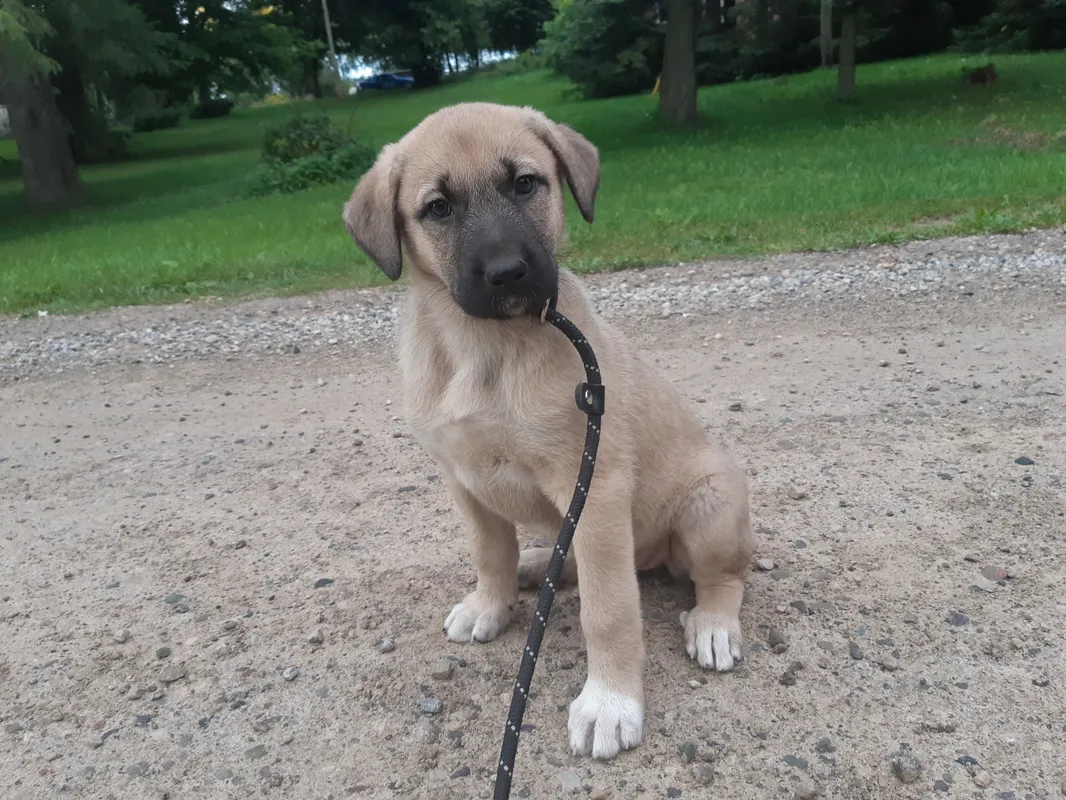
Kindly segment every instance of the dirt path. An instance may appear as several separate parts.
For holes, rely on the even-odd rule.
[[[512,627],[494,644],[461,647],[443,640],[440,623],[473,580],[461,524],[429,460],[405,429],[388,342],[317,351],[223,355],[32,374],[0,386],[0,796],[10,799],[246,797],[489,798],[499,740],[534,596],[525,595]],[[1066,486],[1066,293],[1034,285],[949,297],[877,297],[746,310],[618,320],[696,404],[707,424],[749,465],[760,548],[743,615],[747,661],[730,676],[705,675],[684,654],[677,614],[692,601],[688,589],[650,575],[642,585],[648,650],[646,738],[642,747],[606,765],[568,756],[565,709],[585,678],[577,594],[567,589],[555,604],[520,747],[514,796],[648,798],[927,798],[1053,798],[1066,793]],[[423,713],[424,698],[441,700],[440,713]]]

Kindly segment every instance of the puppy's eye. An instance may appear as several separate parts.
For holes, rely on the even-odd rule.
[[[528,175],[524,175],[517,178],[515,182],[515,193],[518,195],[528,195],[536,188],[536,179]]]
[[[431,202],[427,209],[430,215],[438,219],[446,218],[452,214],[452,209],[449,203],[442,199],[438,199]]]

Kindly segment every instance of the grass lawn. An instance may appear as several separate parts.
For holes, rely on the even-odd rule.
[[[537,106],[554,118],[574,125],[601,148],[603,174],[596,223],[589,227],[573,212],[567,265],[582,271],[799,249],[821,249],[955,233],[1006,231],[1066,223],[1066,54],[995,57],[1001,80],[992,87],[965,87],[960,80],[960,58],[943,56],[859,67],[859,103],[842,107],[834,101],[835,73],[821,71],[792,78],[709,87],[699,93],[704,122],[697,130],[670,130],[655,119],[655,101],[646,95],[590,102],[567,99],[565,83],[545,73],[503,75],[488,73],[430,90],[320,103],[340,124],[376,146],[397,138],[438,106],[474,99]],[[111,305],[177,301],[186,297],[284,293],[388,283],[351,243],[339,217],[352,185],[341,184],[286,196],[250,199],[244,194],[257,161],[263,127],[297,106],[240,110],[222,120],[184,121],[180,128],[134,136],[135,159],[119,164],[84,168],[88,200],[74,212],[35,218],[22,211],[21,187],[10,162],[18,157],[12,141],[0,141],[0,313],[65,312]]]

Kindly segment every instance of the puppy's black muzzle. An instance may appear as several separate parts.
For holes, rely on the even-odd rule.
[[[456,301],[463,311],[474,317],[502,319],[538,313],[557,292],[558,273],[555,261],[527,220],[516,215],[491,217],[471,221],[469,234],[464,236],[456,285],[453,290]]]

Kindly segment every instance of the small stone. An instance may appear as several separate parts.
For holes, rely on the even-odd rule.
[[[756,568],[761,571],[767,572],[773,570],[776,566],[774,561],[768,558],[760,558],[755,563]]]
[[[993,779],[991,774],[984,770],[980,770],[973,777],[973,783],[980,788],[988,788],[992,783]]]
[[[316,629],[308,638],[308,642],[313,645],[320,645],[324,643],[324,634],[320,629]]]
[[[5,733],[13,735],[20,733],[23,729],[23,727],[20,723],[14,722],[5,725],[4,729]]]
[[[1049,685],[1050,681],[1049,677],[1045,674],[1032,679],[1033,686],[1042,687],[1046,687]]]
[[[809,768],[809,764],[807,760],[798,756],[792,754],[784,756],[783,761],[790,766],[805,771]]]
[[[804,614],[808,614],[809,610],[808,606],[806,602],[802,600],[795,600],[790,602],[790,607],[796,609],[799,613]]]
[[[283,679],[287,682],[292,682],[299,676],[300,672],[298,668],[294,666],[291,666],[284,669],[282,674]]]
[[[890,366],[890,362],[886,359],[879,361],[879,366],[882,367],[886,367]]]
[[[891,767],[894,774],[902,783],[909,784],[913,783],[920,779],[922,770],[922,765],[919,759],[912,753],[908,751],[900,751],[893,755],[891,761]]]
[[[796,502],[807,498],[808,494],[807,490],[803,488],[795,486],[790,486],[787,492],[788,497]]]
[[[165,603],[169,605],[174,605],[180,603],[186,599],[184,595],[176,593],[173,593],[165,597]]]
[[[422,712],[428,714],[438,714],[442,712],[443,708],[442,701],[436,698],[430,698],[424,697],[419,699],[418,704],[419,707]]]
[[[435,680],[444,681],[448,680],[454,675],[455,663],[446,659],[438,661],[431,672],[431,677]]]
[[[679,798],[683,795],[681,789],[674,787],[668,787],[666,793],[666,798]]]
[[[805,668],[801,661],[793,661],[779,679],[779,683],[786,686],[794,686],[797,682],[797,673]]]
[[[392,653],[395,649],[395,644],[391,638],[386,637],[381,640],[378,646],[379,651],[382,653]]]
[[[784,633],[779,629],[775,627],[770,627],[768,634],[767,641],[770,647],[774,648],[780,645],[787,645],[787,639]]]
[[[126,629],[121,629],[113,633],[113,639],[116,643],[121,644],[128,642],[131,637],[131,632]]]
[[[880,664],[885,671],[892,672],[898,671],[901,667],[901,664],[899,660],[891,656],[886,656],[881,659]]]
[[[696,782],[702,785],[709,785],[713,783],[715,775],[713,765],[707,762],[703,762],[694,766],[693,773]]]
[[[412,731],[417,741],[423,744],[430,745],[437,744],[439,740],[441,729],[434,723],[423,717],[414,727]]]
[[[248,545],[247,540],[243,539],[240,539],[235,542],[234,547],[235,550],[240,550],[246,548]]]
[[[334,580],[329,578],[321,578],[316,580],[314,584],[314,588],[316,589],[328,587],[334,583]]]
[[[934,783],[933,787],[934,791],[941,792],[948,792],[950,788],[949,784],[945,781],[941,779],[937,779]]]
[[[938,733],[954,733],[956,729],[955,723],[947,721],[931,720],[922,722],[921,728],[927,732]]]
[[[234,774],[232,770],[227,768],[221,768],[215,771],[214,776],[216,780],[224,781],[232,778]]]
[[[1019,465],[1026,466],[1030,466],[1036,463],[1030,458],[1023,456],[1015,459],[1015,463]]]
[[[245,752],[245,757],[249,760],[254,760],[262,757],[266,755],[266,749],[265,745],[260,744],[249,748]]]
[[[952,627],[962,627],[967,625],[970,621],[968,615],[960,612],[953,612],[948,616],[947,620]]]
[[[849,652],[852,659],[857,660],[863,660],[864,654],[862,650],[858,644],[852,641],[849,645]]]
[[[455,779],[456,778],[468,777],[471,773],[471,769],[467,766],[463,766],[451,773],[451,778]]]
[[[132,777],[143,777],[149,770],[149,763],[142,761],[128,766],[125,770],[126,774]]]
[[[998,582],[1006,580],[1009,576],[1007,571],[1001,567],[993,565],[987,565],[981,569],[981,575],[989,581]]]
[[[564,771],[559,773],[558,779],[564,792],[574,793],[581,790],[582,784],[580,777],[575,773],[571,771]]]
[[[832,753],[836,751],[837,747],[829,737],[823,737],[816,742],[815,747],[816,752],[821,753]]]
[[[611,797],[610,790],[605,787],[594,787],[588,796],[589,800],[607,800]]]
[[[692,762],[695,760],[697,753],[697,745],[692,742],[685,742],[678,747],[682,762],[687,764]]]
[[[793,800],[816,800],[820,793],[816,784],[808,777],[804,776],[795,787],[792,796]]]
[[[743,406],[742,402],[736,401],[728,404],[728,410],[731,411],[738,412],[742,410]]]
[[[956,762],[963,766],[977,766],[979,763],[977,759],[973,757],[968,755],[964,755],[956,759]]]
[[[179,664],[172,664],[163,669],[159,676],[158,680],[162,683],[166,684],[173,683],[185,677],[186,673],[185,667]]]
[[[161,646],[155,650],[155,655],[158,660],[164,660],[169,658],[172,652],[171,648],[166,646]]]

